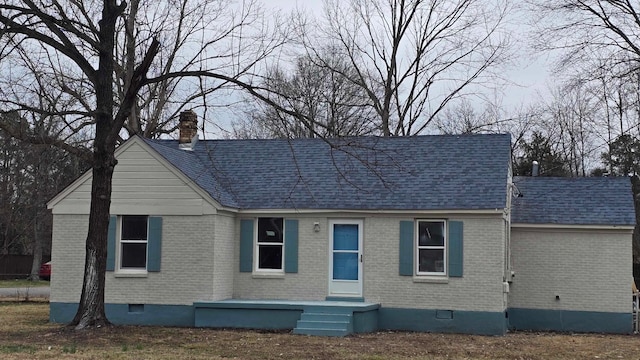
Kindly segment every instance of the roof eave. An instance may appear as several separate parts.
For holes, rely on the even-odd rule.
[[[512,223],[511,226],[513,228],[520,228],[543,229],[566,229],[603,230],[624,230],[633,231],[636,225],[622,224],[571,224],[549,223]]]
[[[498,214],[502,215],[506,210],[501,208],[495,209],[422,209],[364,209],[299,209],[291,208],[287,209],[253,208],[248,208],[246,209],[239,209],[236,211],[240,214],[251,213],[277,214],[286,213],[312,214],[327,213],[368,213],[376,214],[411,215],[431,215],[454,214],[471,214],[494,215]]]

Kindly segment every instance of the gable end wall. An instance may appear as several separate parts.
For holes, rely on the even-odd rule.
[[[127,149],[117,155],[118,163],[114,168],[111,213],[116,214],[173,215],[188,215],[211,214],[216,212],[215,208],[181,178],[171,171],[169,167],[148,152],[144,147],[137,143],[131,143]],[[91,175],[85,181],[54,205],[52,210],[54,214],[89,214],[91,186]]]

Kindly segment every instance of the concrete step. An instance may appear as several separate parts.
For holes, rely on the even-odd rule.
[[[322,313],[312,313],[302,312],[300,320],[311,321],[329,321],[346,322],[350,322],[352,318],[352,314],[344,314]]]
[[[294,330],[294,334],[301,334],[323,336],[345,336],[353,333],[353,317],[352,313],[315,312],[318,309],[313,309],[305,310],[301,315]]]

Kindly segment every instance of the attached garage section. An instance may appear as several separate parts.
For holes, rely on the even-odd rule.
[[[511,267],[513,274],[508,303],[508,316],[510,328],[518,330],[540,330],[621,333],[629,333],[633,330],[632,317],[632,234],[635,224],[635,212],[630,178],[626,177],[593,177],[571,178],[537,177],[514,177],[511,219]]]
[[[513,281],[510,288],[509,301],[509,323],[511,328],[517,330],[542,330],[619,333],[630,333],[632,329],[632,301],[631,294],[632,270],[631,227],[610,227],[521,225],[513,224],[511,236]]]

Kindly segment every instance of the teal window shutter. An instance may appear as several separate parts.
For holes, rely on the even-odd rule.
[[[414,235],[414,221],[400,221],[400,230],[399,253],[399,274],[405,276],[412,276],[414,273],[414,243],[413,239]]]
[[[449,243],[448,256],[449,269],[448,275],[451,277],[463,277],[463,222],[459,221],[449,221],[449,235],[448,239]]]
[[[149,217],[148,245],[147,271],[152,272],[159,272],[161,265],[161,256],[162,234],[162,217]]]
[[[285,259],[285,265],[284,265],[286,273],[298,273],[298,220],[285,220],[285,241],[284,245]]]
[[[107,243],[107,252],[106,267],[106,271],[114,271],[115,267],[116,242],[116,230],[117,216],[110,216],[108,228]]]
[[[252,268],[254,237],[254,219],[241,219],[240,234],[240,272],[252,272]]]

